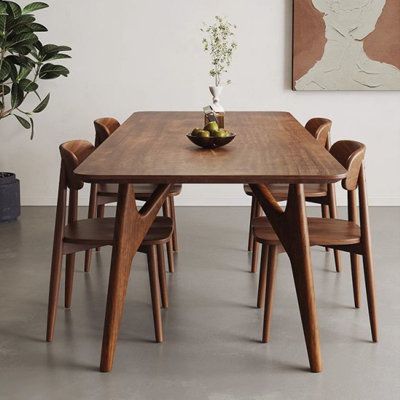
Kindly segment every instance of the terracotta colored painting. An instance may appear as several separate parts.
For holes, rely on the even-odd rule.
[[[294,0],[293,55],[293,90],[400,90],[400,0]]]

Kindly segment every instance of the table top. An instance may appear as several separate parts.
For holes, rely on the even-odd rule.
[[[228,112],[225,116],[225,128],[236,134],[236,138],[227,146],[211,150],[199,148],[189,141],[186,135],[196,127],[203,127],[204,115],[200,112],[137,112],[130,117],[97,149],[74,171],[84,182],[145,183],[263,183],[267,182],[290,183],[312,183],[335,182],[346,176],[346,171],[305,129],[289,112]]]

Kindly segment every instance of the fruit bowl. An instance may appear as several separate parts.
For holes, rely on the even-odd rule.
[[[206,149],[212,149],[224,146],[231,142],[235,137],[236,135],[232,133],[229,133],[229,135],[222,137],[213,136],[205,137],[194,135],[191,133],[186,135],[192,143],[196,144],[196,145]]]

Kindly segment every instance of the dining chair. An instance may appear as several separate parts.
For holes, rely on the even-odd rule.
[[[364,273],[371,331],[373,342],[378,340],[375,298],[374,279],[369,217],[367,199],[364,166],[364,160],[366,148],[364,144],[354,141],[345,140],[334,143],[329,152],[349,171],[346,178],[342,180],[342,187],[347,191],[348,205],[348,220],[317,218],[308,218],[308,224],[310,245],[324,246],[350,253],[354,302],[356,308],[360,308],[359,259],[360,254],[363,259]],[[277,254],[284,251],[277,236],[265,217],[259,217],[253,220],[252,228],[255,240],[262,245],[262,255],[257,303],[259,307],[265,297],[264,312],[263,342],[267,342],[269,337],[275,277]],[[360,224],[358,224],[357,205],[356,195],[358,190]]]
[[[70,309],[72,297],[73,279],[75,263],[75,254],[80,251],[105,246],[112,246],[114,242],[114,232],[115,218],[102,218],[78,220],[78,191],[85,185],[73,172],[76,167],[93,152],[95,148],[90,142],[82,140],[73,140],[60,145],[61,163],[57,208],[50,282],[47,330],[47,341],[52,341],[53,337],[61,276],[61,268],[63,256],[66,255],[65,290],[65,307]],[[172,239],[173,223],[171,218],[163,216],[156,218],[140,246],[139,251],[147,254],[156,342],[163,342],[163,334],[160,305],[160,296],[162,306],[168,308],[168,302],[163,245]],[[69,188],[68,215],[66,224],[67,204],[67,194]],[[150,197],[149,202],[157,202]]]
[[[90,194],[88,218],[103,218],[105,211],[105,204],[116,203],[118,195],[118,184],[92,184]],[[172,219],[173,223],[173,232],[171,240],[167,244],[167,251],[169,272],[174,272],[174,263],[173,252],[178,250],[175,207],[174,202],[174,197],[180,194],[182,189],[182,185],[176,184],[171,187],[167,198],[163,206],[163,215]],[[96,134],[95,139],[95,146],[98,147],[106,140],[120,127],[120,123],[115,118],[109,117],[95,119],[94,124]],[[134,189],[136,200],[145,201],[151,196],[157,185],[149,184],[135,184]],[[85,259],[84,266],[85,272],[89,272],[91,261],[92,250],[85,251]]]
[[[304,188],[306,200],[308,202],[320,204],[323,218],[336,218],[337,214],[335,189],[334,185],[318,184],[305,184]],[[260,216],[262,212],[261,207],[254,195],[249,185],[245,183],[244,188],[245,193],[252,197],[249,231],[248,246],[248,251],[252,251],[251,272],[255,273],[257,269],[259,249],[258,243],[254,239],[252,232],[252,220]],[[306,123],[305,128],[315,139],[319,143],[328,150],[330,146],[330,133],[332,124],[331,120],[324,118],[312,118]],[[285,184],[269,184],[268,186],[272,194],[278,202],[287,200],[289,185]],[[340,256],[338,250],[334,250],[334,255],[336,271],[340,273]]]

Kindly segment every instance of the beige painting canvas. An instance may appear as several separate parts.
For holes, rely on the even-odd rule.
[[[293,90],[400,90],[400,0],[294,0],[293,53]]]

